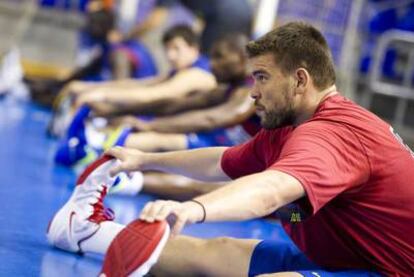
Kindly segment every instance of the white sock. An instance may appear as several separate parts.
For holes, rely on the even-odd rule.
[[[110,245],[113,240],[118,234],[121,231],[127,226],[110,221],[105,221],[100,223],[100,227],[96,233],[92,236],[81,243],[80,246],[83,252],[90,252],[102,254],[105,254]]]

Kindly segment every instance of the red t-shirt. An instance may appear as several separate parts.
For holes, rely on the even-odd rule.
[[[328,98],[320,105],[312,118],[296,127],[287,127],[274,130],[262,130],[251,140],[242,145],[230,148],[224,153],[221,163],[224,172],[232,178],[236,178],[269,169],[274,169],[287,173],[300,181],[304,188],[307,196],[288,206],[292,213],[292,219],[283,222],[284,228],[301,250],[315,263],[329,269],[368,269],[394,276],[414,276],[414,155],[409,148],[402,144],[389,125],[368,111],[339,95],[335,95]]]

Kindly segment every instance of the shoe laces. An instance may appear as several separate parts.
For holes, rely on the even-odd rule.
[[[113,221],[115,217],[115,214],[112,209],[104,207],[103,200],[107,193],[107,187],[103,185],[103,189],[101,192],[97,202],[94,204],[92,206],[94,210],[93,214],[87,219],[90,221],[96,223],[100,223],[104,221]]]

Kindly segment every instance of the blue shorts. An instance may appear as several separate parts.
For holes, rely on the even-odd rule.
[[[261,274],[281,272],[296,272],[306,277],[379,277],[383,275],[374,272],[363,270],[355,270],[329,271],[325,270],[311,262],[293,243],[268,240],[262,240],[255,248],[252,255],[249,268],[249,276],[255,276]]]
[[[220,146],[233,146],[234,144],[230,139],[227,134],[225,129],[218,129],[211,131],[207,132],[191,133],[186,135],[187,137],[187,149],[192,149],[205,147]]]
[[[241,125],[237,125],[232,127],[216,129],[211,131],[205,132],[193,133],[187,134],[187,148],[192,149],[204,147],[223,146],[227,146],[229,147],[241,144],[251,139],[251,135],[247,133]]]

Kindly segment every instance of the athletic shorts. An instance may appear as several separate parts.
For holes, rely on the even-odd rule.
[[[218,146],[231,146],[233,145],[231,141],[228,137],[225,131],[225,129],[218,129],[213,131],[207,132],[191,133],[186,135],[187,139],[187,149],[192,149],[205,147]]]
[[[212,131],[195,133],[190,133],[186,135],[187,139],[187,149],[192,149],[205,147],[224,146],[231,147],[243,143],[252,137],[245,131],[241,125],[238,125],[233,127],[227,128],[216,129]]]
[[[354,270],[332,271],[325,270],[311,262],[293,243],[268,240],[263,240],[255,248],[252,255],[249,268],[249,276],[254,276],[267,273],[286,272],[296,272],[306,277],[379,277],[383,275],[371,271],[361,270]]]

